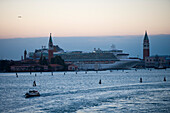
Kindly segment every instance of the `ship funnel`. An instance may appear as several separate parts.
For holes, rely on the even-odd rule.
[[[111,46],[112,51],[113,50],[117,49],[116,48],[116,47],[113,43]]]

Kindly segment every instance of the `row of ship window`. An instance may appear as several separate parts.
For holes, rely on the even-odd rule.
[[[147,61],[160,61],[164,62],[164,60],[158,59],[160,60],[150,59],[151,60],[147,59]]]

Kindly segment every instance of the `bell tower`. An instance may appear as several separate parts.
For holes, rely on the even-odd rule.
[[[51,62],[51,58],[53,58],[53,44],[51,34],[50,32],[50,36],[48,46],[48,60],[50,64]]]
[[[145,34],[143,42],[143,60],[145,60],[145,56],[146,57],[150,56],[149,43],[149,39],[147,33],[147,31],[145,31]]]

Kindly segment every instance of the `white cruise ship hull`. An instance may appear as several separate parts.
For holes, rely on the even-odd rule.
[[[115,69],[130,69],[135,66],[137,65],[137,62],[138,64],[140,60],[134,59],[123,59],[118,61],[117,61],[114,63],[107,63],[109,64],[103,63],[88,64],[82,63],[75,63],[75,65],[77,65],[79,70],[100,70]]]

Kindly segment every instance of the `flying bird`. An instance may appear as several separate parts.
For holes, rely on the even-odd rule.
[[[22,18],[22,16],[18,16],[18,18]]]

